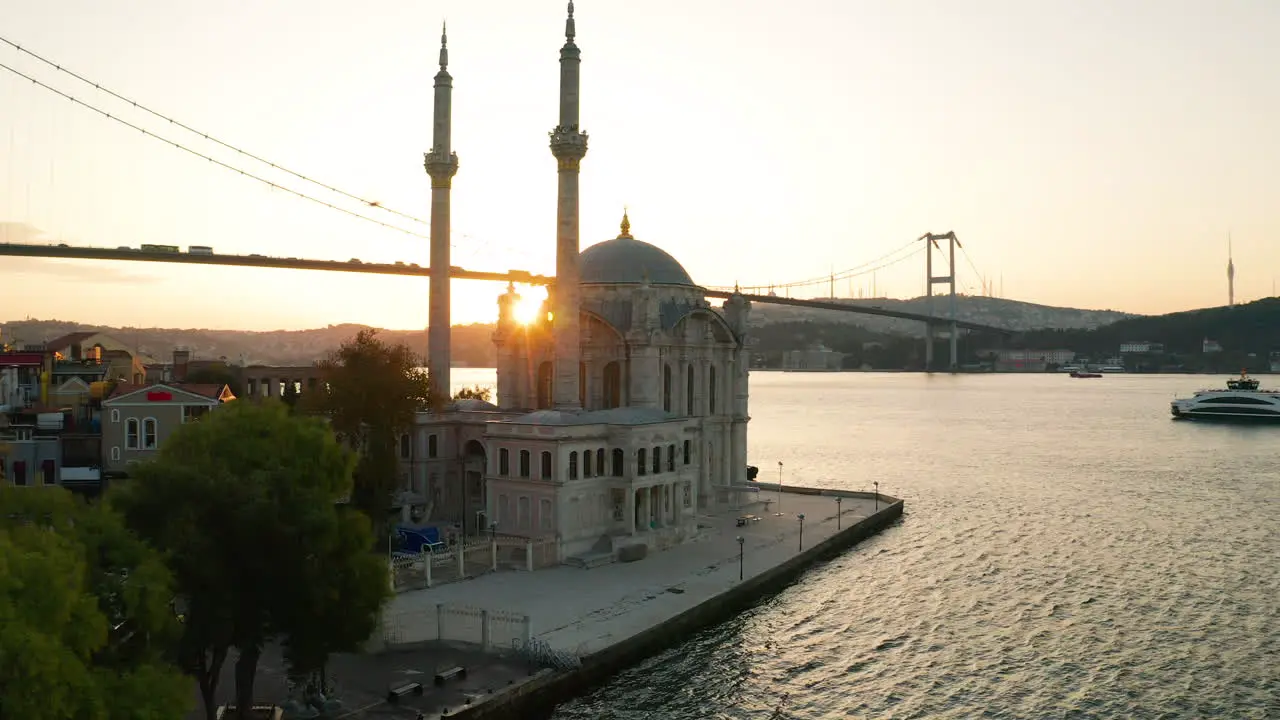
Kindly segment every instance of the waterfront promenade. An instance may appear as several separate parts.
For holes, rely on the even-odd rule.
[[[397,624],[397,634],[409,641],[417,634],[430,635],[435,627],[414,630],[415,617],[424,624],[437,603],[519,613],[529,616],[531,635],[558,650],[585,656],[606,648],[668,620],[701,603],[728,591],[739,584],[739,536],[743,537],[742,558],[744,580],[773,569],[801,553],[802,532],[805,550],[837,534],[837,525],[845,529],[875,512],[876,502],[872,497],[842,497],[838,524],[836,497],[785,491],[781,497],[765,483],[756,502],[738,510],[699,516],[700,533],[698,539],[630,563],[615,563],[590,569],[564,566],[532,572],[500,572],[465,581],[399,594],[388,605],[385,618]],[[735,520],[746,513],[760,518],[740,528]],[[896,500],[881,496],[880,509]]]

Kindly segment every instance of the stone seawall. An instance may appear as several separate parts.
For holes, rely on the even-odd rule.
[[[582,658],[582,667],[572,671],[543,675],[477,705],[460,710],[447,716],[464,720],[525,720],[549,717],[557,705],[578,696],[603,683],[620,671],[685,640],[698,631],[724,621],[763,597],[780,591],[817,561],[834,555],[879,532],[900,518],[904,509],[903,501],[883,494],[878,496],[884,506],[877,512],[839,531],[817,544],[670,618]],[[824,495],[838,497],[874,498],[872,493],[824,490],[784,486],[787,494]]]

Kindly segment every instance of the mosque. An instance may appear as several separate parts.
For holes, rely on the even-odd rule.
[[[496,404],[464,399],[418,415],[413,432],[401,438],[403,500],[420,522],[452,522],[465,534],[492,532],[535,538],[557,538],[561,562],[576,555],[612,552],[632,544],[660,550],[690,538],[697,530],[697,514],[736,504],[751,487],[747,480],[748,367],[747,332],[750,303],[736,294],[715,310],[681,264],[662,249],[633,237],[625,211],[618,237],[579,250],[579,170],[589,139],[579,128],[580,51],[575,42],[574,7],[570,1],[560,62],[559,122],[549,135],[558,170],[556,281],[541,312],[529,323],[516,315],[521,299],[512,286],[498,299]],[[451,77],[447,69],[447,38],[442,36],[439,71],[435,77],[433,145],[424,162],[432,182],[429,362],[434,394],[449,390],[449,209],[451,180],[459,166],[451,145]]]

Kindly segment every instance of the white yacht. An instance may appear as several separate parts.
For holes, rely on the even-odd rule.
[[[1227,389],[1211,389],[1197,391],[1191,398],[1175,399],[1170,406],[1174,419],[1197,419],[1266,422],[1280,422],[1280,391],[1259,389],[1259,380],[1248,377],[1242,370],[1241,376],[1227,381]]]

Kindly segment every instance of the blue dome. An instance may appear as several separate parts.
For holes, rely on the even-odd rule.
[[[677,260],[665,251],[651,244],[637,240],[625,233],[619,237],[586,248],[580,255],[580,283],[585,284],[641,284],[645,282],[656,285],[672,285],[695,286],[693,280]]]

